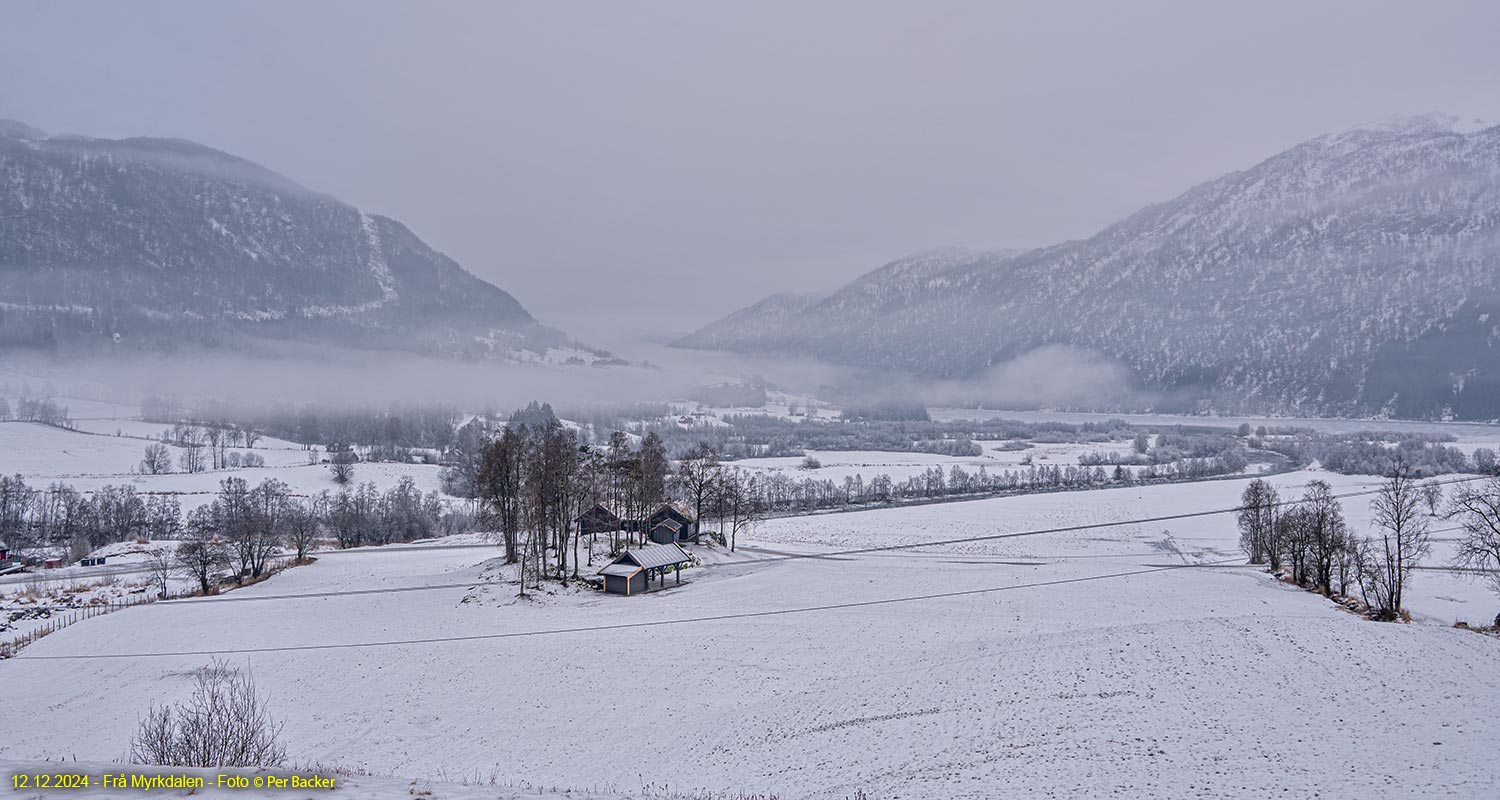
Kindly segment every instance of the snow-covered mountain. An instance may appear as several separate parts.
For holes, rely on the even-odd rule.
[[[823,300],[820,295],[783,292],[771,295],[747,307],[734,312],[708,328],[701,330],[696,335],[695,345],[707,349],[735,349],[747,344],[747,337],[774,333],[790,320],[795,319],[801,312]],[[722,332],[732,337],[721,341],[717,335]]]
[[[474,276],[393,219],[372,214],[305,188],[250,161],[184,140],[142,138],[118,140],[49,136],[21,123],[0,120],[0,346],[43,347],[65,351],[146,350],[190,344],[242,347],[254,337],[329,341],[448,355],[509,357],[537,353],[566,343],[565,336],[539,325],[512,295]]]
[[[946,252],[897,261],[773,325],[746,325],[732,316],[680,341],[682,346],[807,355],[850,364],[900,368],[942,377],[968,377],[1047,344],[1094,350],[1125,365],[1143,389],[1204,407],[1285,412],[1500,418],[1500,127],[1474,127],[1437,114],[1380,123],[1314,139],[1247,169],[1198,186],[1173,200],[1144,209],[1090,238],[1018,254]]]

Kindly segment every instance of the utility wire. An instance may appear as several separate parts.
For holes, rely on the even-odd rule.
[[[772,617],[996,593],[1006,591],[1073,584],[1200,567],[1218,566],[1241,561],[1236,558],[1219,561],[1157,567],[1098,575],[1021,584],[806,607],[660,620],[537,630],[414,639],[254,648],[136,653],[107,653],[37,656],[24,653],[16,657],[39,660],[77,660],[230,655],[403,646],[503,639],[659,627],[673,625]],[[1199,517],[1240,511],[1243,507],[1120,521],[927,542],[858,549],[834,553],[789,556],[757,562],[813,558],[998,539]],[[451,584],[446,586],[400,587],[327,593],[237,598],[215,598],[211,601],[276,599],[413,591],[471,586],[476,584]],[[1339,499],[1377,494],[1379,489],[1333,495]],[[1440,481],[1441,485],[1483,480],[1486,476]],[[1292,500],[1277,502],[1277,506],[1297,503]]]
[[[1156,567],[1122,572],[1030,583],[823,605],[650,621],[644,621],[562,628],[412,639],[213,650],[193,650],[137,653],[109,653],[58,655],[31,655],[25,652],[15,658],[34,660],[81,660],[254,654],[437,644],[661,627],[675,625],[772,617],[988,594],[1023,589],[1049,587],[1231,563],[1241,559],[1229,559],[1224,561]]]
[[[830,552],[782,555],[748,561],[704,565],[699,568],[757,568],[774,563],[811,559],[825,559],[966,543],[1007,539],[1133,525],[1148,524],[1240,512],[1243,506],[1144,518],[1091,523],[1042,529],[917,542],[875,546]],[[472,581],[461,583],[272,595],[233,595],[158,601],[150,606],[226,602],[248,602],[327,597],[335,597],[480,587],[500,583],[491,581]],[[1379,488],[1333,495],[1340,499],[1371,495],[1379,492]],[[1481,480],[1489,476],[1445,480],[1442,484]],[[1295,505],[1298,500],[1282,500],[1276,506]]]

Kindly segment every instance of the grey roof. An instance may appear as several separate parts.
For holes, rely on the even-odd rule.
[[[628,559],[646,568],[656,568],[690,561],[688,554],[679,546],[675,544],[662,544],[642,547],[634,550],[630,550],[621,555],[617,561]]]
[[[667,527],[675,532],[679,530],[683,527],[682,524],[673,519],[668,518],[658,521],[654,527]]]
[[[631,564],[615,562],[600,570],[598,574],[602,575],[622,577],[629,577],[641,571],[642,567]]]
[[[655,516],[665,511],[673,512],[687,520],[688,522],[692,522],[696,519],[693,514],[692,510],[681,504],[676,502],[667,502],[658,507],[650,516]]]

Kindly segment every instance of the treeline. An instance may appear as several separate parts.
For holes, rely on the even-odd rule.
[[[255,431],[308,446],[341,443],[356,443],[374,449],[377,457],[415,449],[443,450],[452,444],[457,428],[466,419],[456,408],[444,405],[393,404],[385,409],[332,407],[310,404],[252,404],[229,401],[203,401],[189,407],[179,400],[162,396],[150,396],[142,401],[142,418],[150,422],[183,423],[204,428]]]
[[[638,422],[623,429],[635,434],[656,433],[674,459],[702,444],[710,445],[723,460],[769,457],[798,457],[809,451],[835,451],[928,452],[967,457],[982,455],[983,447],[977,442],[1022,440],[1041,443],[1101,443],[1131,438],[1136,432],[1123,422],[1112,420],[1099,423],[1027,423],[1008,420],[941,422],[914,420],[843,420],[804,418],[790,419],[763,414],[730,414],[721,420],[695,425],[681,425],[676,419]]]
[[[1027,423],[1010,420],[932,422],[922,406],[882,405],[848,410],[844,419],[796,417],[791,419],[763,414],[728,414],[723,420],[680,415],[669,403],[632,403],[570,409],[564,416],[575,424],[579,443],[603,448],[615,432],[622,431],[637,439],[655,433],[671,459],[679,459],[702,443],[711,446],[722,460],[804,455],[807,450],[866,450],[896,452],[923,452],[974,458],[984,452],[979,442],[1024,440],[1041,443],[1106,442],[1132,437],[1136,431],[1120,420],[1078,424],[1052,422]],[[403,461],[437,460],[446,463],[473,456],[473,435],[486,435],[498,429],[503,419],[492,411],[467,416],[448,406],[394,405],[386,409],[333,409],[307,405],[258,405],[223,402],[201,403],[190,408],[171,398],[154,395],[142,401],[143,419],[205,431],[255,432],[325,449],[358,444],[365,459]]]
[[[13,412],[10,402],[6,397],[0,396],[0,421],[13,421],[36,422],[59,427],[70,428],[72,424],[68,408],[57,403],[49,397],[33,397],[24,391],[17,401]]]
[[[1438,511],[1443,488],[1435,482],[1419,483],[1415,470],[1398,461],[1370,504],[1376,530],[1363,536],[1349,527],[1340,502],[1326,481],[1310,480],[1299,498],[1284,501],[1275,488],[1262,479],[1250,482],[1242,496],[1238,520],[1241,536],[1240,545],[1253,564],[1264,564],[1287,581],[1358,606],[1374,619],[1395,620],[1404,615],[1404,596],[1413,571],[1430,552],[1430,518]]]
[[[1243,471],[1246,462],[1236,457],[1188,458],[1131,471],[1123,466],[1032,465],[1025,468],[991,471],[982,465],[974,470],[955,464],[946,469],[936,465],[900,482],[883,473],[867,478],[858,474],[838,480],[807,477],[798,479],[784,472],[749,473],[747,480],[757,501],[769,513],[801,513],[855,506],[1013,493],[1073,490],[1110,485],[1205,479]]]
[[[302,557],[317,539],[334,539],[340,547],[407,541],[475,530],[474,514],[446,503],[436,491],[422,494],[409,476],[382,493],[372,482],[336,492],[324,491],[310,497],[295,494],[280,480],[268,479],[252,487],[240,477],[222,479],[215,499],[184,514],[177,496],[164,494],[143,495],[130,486],[106,486],[89,494],[57,482],[45,488],[30,488],[20,476],[0,477],[0,536],[19,553],[68,551],[75,560],[100,547],[122,541],[181,539],[200,542],[212,549],[235,553],[241,567],[258,577],[268,556],[287,546]]]
[[[202,426],[178,422],[160,434],[161,443],[149,445],[145,448],[140,468],[144,474],[165,474],[173,471],[173,459],[169,444],[180,449],[176,465],[181,472],[194,473],[212,470],[264,466],[264,458],[259,453],[232,451],[231,447],[253,448],[262,435],[257,431],[232,425],[220,426]]]
[[[1242,496],[1239,514],[1240,545],[1253,564],[1263,564],[1286,580],[1332,597],[1378,620],[1407,619],[1404,602],[1414,571],[1431,552],[1431,524],[1434,518],[1454,522],[1459,533],[1454,551],[1453,566],[1475,573],[1500,595],[1500,477],[1452,480],[1448,484],[1429,478],[1422,481],[1417,470],[1397,458],[1370,504],[1374,530],[1362,536],[1347,524],[1341,504],[1325,481],[1310,481],[1299,498],[1285,499],[1263,479],[1250,482]],[[1500,629],[1499,614],[1492,624]]]
[[[1290,435],[1279,437],[1255,437],[1250,440],[1251,446],[1283,454],[1302,467],[1317,460],[1325,469],[1342,474],[1388,475],[1399,465],[1420,477],[1465,472],[1489,474],[1496,472],[1496,453],[1489,448],[1479,448],[1470,456],[1450,444],[1455,438],[1445,434],[1399,434],[1379,432],[1362,432],[1339,434],[1324,434],[1300,430]]]
[[[1241,439],[1229,434],[1213,432],[1192,432],[1180,430],[1166,430],[1156,434],[1154,443],[1144,431],[1133,436],[1131,450],[1127,452],[1109,451],[1094,451],[1079,456],[1079,464],[1086,466],[1156,466],[1210,459],[1223,466],[1226,472],[1237,472],[1249,464],[1249,454]]]
[[[29,487],[20,475],[0,477],[0,538],[19,554],[41,549],[70,552],[75,558],[111,543],[139,539],[173,539],[181,532],[183,520],[179,501],[172,495],[142,495],[130,486],[106,486],[89,494],[62,483],[53,483],[44,488]]]

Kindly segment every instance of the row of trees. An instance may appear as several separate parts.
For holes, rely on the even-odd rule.
[[[223,479],[213,500],[184,514],[176,495],[142,495],[129,486],[108,486],[87,494],[60,483],[38,490],[27,486],[21,477],[0,477],[0,536],[20,553],[33,548],[67,549],[75,559],[113,542],[143,540],[184,540],[176,549],[195,564],[190,573],[206,587],[211,574],[228,565],[249,576],[258,578],[272,555],[286,549],[303,558],[318,539],[331,538],[343,547],[406,541],[473,530],[474,514],[445,504],[438,492],[423,494],[409,476],[382,493],[371,482],[336,492],[325,491],[309,497],[294,494],[284,482],[270,478],[253,486],[238,476]]]
[[[1470,455],[1449,443],[1451,435],[1411,434],[1399,436],[1378,432],[1331,434],[1300,430],[1284,436],[1256,437],[1249,440],[1251,446],[1284,454],[1300,466],[1316,461],[1328,470],[1342,474],[1386,475],[1401,466],[1419,477],[1468,472],[1493,475],[1497,470],[1496,452],[1488,448],[1478,448]]]
[[[1246,463],[1239,457],[1188,458],[1133,470],[1122,466],[1029,465],[1023,469],[990,471],[983,465],[975,469],[955,464],[946,469],[934,465],[904,480],[894,480],[887,474],[878,474],[868,479],[859,473],[839,480],[806,477],[799,480],[780,470],[759,474],[743,471],[758,502],[770,513],[798,513],[852,506],[1001,493],[1072,490],[1114,484],[1202,479],[1240,472]]]
[[[178,499],[170,495],[141,495],[131,486],[107,486],[87,494],[59,482],[40,489],[28,486],[20,475],[10,477],[0,476],[0,537],[20,553],[34,548],[67,549],[76,558],[112,542],[137,539],[175,539],[182,527],[182,516]]]
[[[36,422],[61,427],[72,427],[68,408],[59,404],[48,398],[36,398],[23,393],[17,402],[13,413],[9,401],[4,397],[0,397],[0,421],[12,421]]]
[[[1300,499],[1283,502],[1275,488],[1263,480],[1252,481],[1243,494],[1239,520],[1242,546],[1253,564],[1267,563],[1272,572],[1285,573],[1290,581],[1330,596],[1354,597],[1355,590],[1376,619],[1393,620],[1402,615],[1404,595],[1413,570],[1429,552],[1429,515],[1422,510],[1423,495],[1409,468],[1395,469],[1370,503],[1376,531],[1367,537],[1356,534],[1346,522],[1341,505],[1326,481],[1309,481]]]
[[[1414,569],[1430,554],[1430,523],[1442,507],[1442,485],[1432,481],[1421,482],[1412,466],[1398,461],[1370,503],[1374,532],[1362,536],[1349,528],[1341,506],[1326,481],[1310,481],[1299,499],[1283,501],[1276,489],[1263,479],[1250,482],[1242,496],[1238,520],[1242,547],[1253,564],[1267,564],[1271,571],[1285,574],[1289,580],[1331,596],[1358,596],[1376,619],[1393,620],[1403,615],[1405,595]],[[1485,572],[1496,592],[1500,590],[1500,480],[1494,477],[1480,487],[1461,483],[1454,492],[1443,516],[1456,521],[1465,533],[1458,550],[1457,565]]]
[[[142,400],[142,417],[148,421],[168,423],[188,423],[199,427],[264,432],[270,435],[308,445],[336,442],[360,442],[363,446],[387,452],[415,448],[442,450],[450,446],[464,416],[452,406],[395,404],[385,409],[276,404],[265,405],[228,401],[202,401],[190,406],[178,398],[156,395]]]
[[[235,427],[202,426],[183,423],[178,423],[160,434],[161,442],[146,446],[140,468],[144,474],[165,474],[173,471],[173,459],[170,444],[181,450],[176,463],[181,472],[194,473],[213,470],[264,466],[264,458],[256,453],[230,450],[231,446],[252,448],[261,437],[257,431]]]

